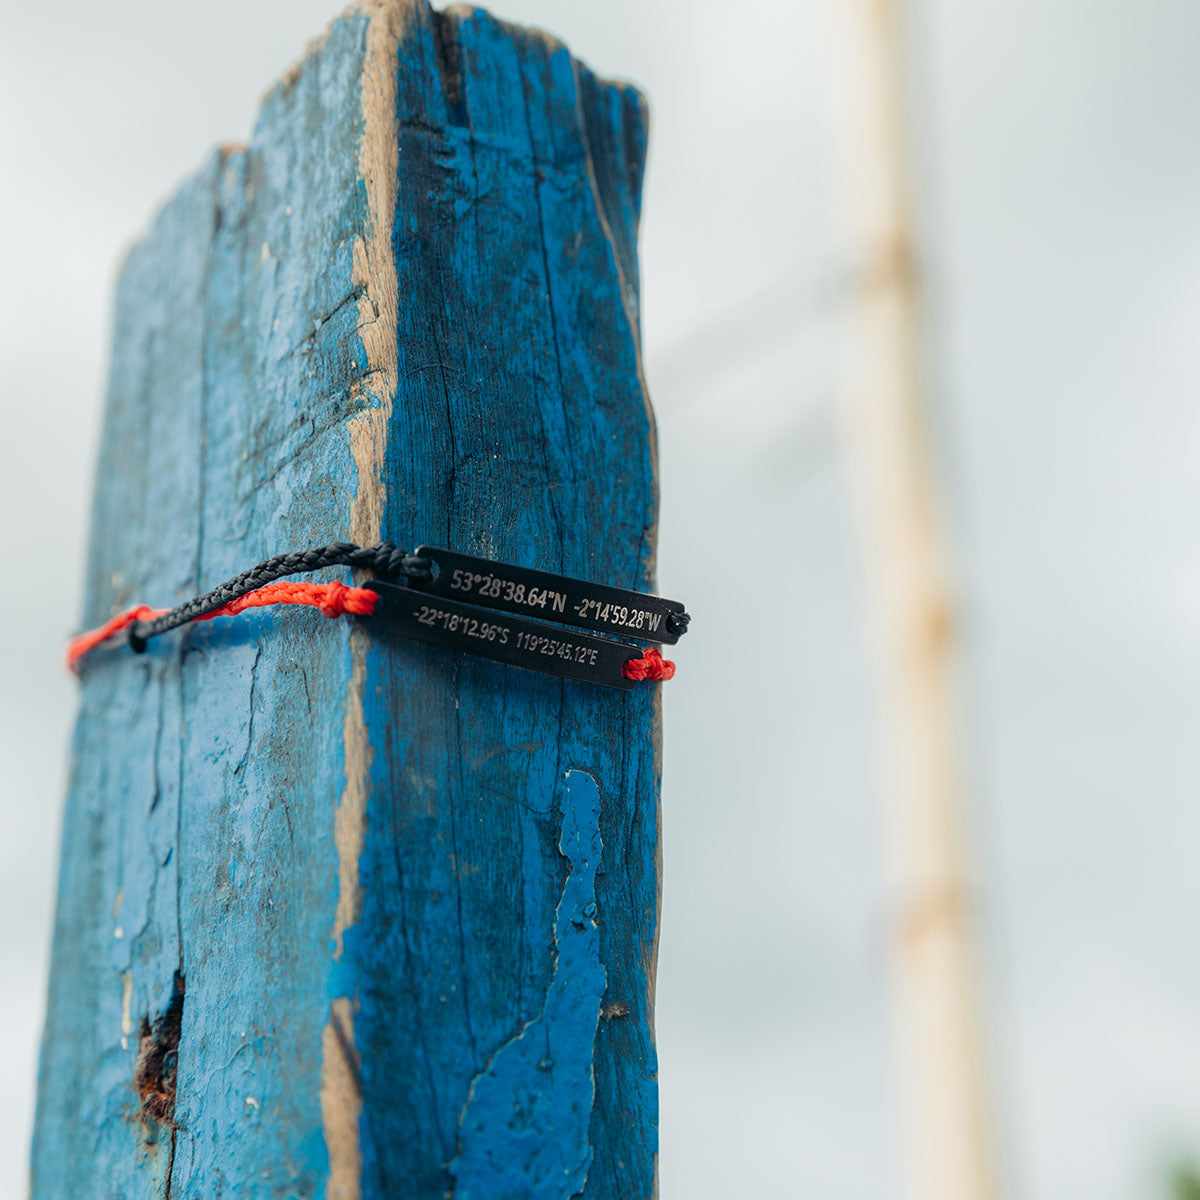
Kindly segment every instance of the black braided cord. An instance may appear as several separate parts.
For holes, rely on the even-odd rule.
[[[343,565],[371,571],[379,578],[389,580],[403,576],[411,580],[428,581],[431,577],[430,559],[411,555],[405,550],[386,542],[367,547],[341,542],[300,552],[281,554],[263,561],[204,594],[188,601],[149,621],[138,621],[129,626],[128,643],[138,654],[145,650],[147,639],[183,625],[273,581],[289,575],[312,572],[328,567]]]
[[[681,637],[687,632],[690,620],[690,615],[686,612],[672,612],[667,614],[666,619],[666,626],[669,632]]]

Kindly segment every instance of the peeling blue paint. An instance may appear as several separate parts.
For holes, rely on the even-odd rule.
[[[496,1052],[485,1070],[474,1079],[459,1124],[459,1153],[450,1166],[457,1200],[487,1200],[510,1195],[532,1200],[565,1200],[582,1192],[593,1155],[587,1135],[594,1093],[593,1046],[607,976],[600,957],[594,882],[602,854],[599,789],[591,775],[579,769],[565,773],[560,849],[570,866],[555,918],[555,963],[542,1012]]]
[[[170,635],[140,657],[108,655],[85,673],[63,837],[59,899],[34,1148],[34,1200],[122,1196],[322,1198],[331,1169],[321,1102],[323,1038],[333,996],[352,1006],[362,1200],[505,1199],[516,1170],[530,1176],[519,1195],[648,1200],[655,1191],[657,1104],[652,1013],[658,882],[658,692],[617,694],[387,638],[368,644],[362,713],[371,759],[359,875],[363,908],[335,964],[331,937],[340,885],[333,818],[347,779],[344,733],[352,662],[348,627],[305,612],[259,612]],[[601,82],[552,40],[460,8],[436,15],[423,0],[385,0],[347,12],[265,102],[249,146],[220,153],[170,201],[122,270],[87,586],[87,625],[136,600],[170,604],[278,550],[347,538],[360,484],[347,427],[353,416],[390,400],[380,497],[383,536],[408,546],[424,541],[637,588],[652,588],[657,505],[652,426],[638,357],[636,231],[645,140],[645,109],[633,88]],[[364,46],[371,19],[396,27],[396,395],[382,398],[364,348],[354,254],[367,229],[361,161]],[[145,1129],[132,1086],[140,1021],[168,1005],[174,972],[186,974],[174,1128]]]

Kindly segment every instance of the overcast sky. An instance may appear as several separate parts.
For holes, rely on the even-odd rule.
[[[930,292],[936,442],[964,614],[970,797],[993,1086],[1006,1197],[1038,1200],[1162,1197],[1164,1163],[1200,1149],[1200,749],[1200,406],[1200,71],[1200,7],[1194,0],[923,2],[911,22],[921,221]],[[685,598],[696,619],[666,701],[664,900],[660,1005],[663,1200],[721,1200],[746,1195],[882,1200],[900,1196],[899,1138],[884,948],[889,928],[865,611],[835,422],[843,319],[832,283],[846,267],[833,187],[836,0],[765,0],[749,11],[707,0],[505,0],[498,15],[552,29],[599,72],[634,79],[651,99],[652,143],[642,240],[646,351],[663,452],[662,591]],[[22,1188],[52,911],[57,831],[74,694],[59,654],[77,616],[115,263],[154,210],[215,144],[247,137],[258,97],[335,11],[320,0],[206,2],[8,4],[0,47],[0,510],[8,561],[0,603],[0,901],[7,912],[0,991],[0,1192]]]

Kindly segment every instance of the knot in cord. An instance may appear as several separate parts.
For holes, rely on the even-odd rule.
[[[676,668],[675,663],[663,658],[661,651],[652,646],[643,651],[642,657],[629,659],[622,665],[622,673],[626,678],[636,681],[659,681],[673,678]]]

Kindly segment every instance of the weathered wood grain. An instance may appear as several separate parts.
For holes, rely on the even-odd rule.
[[[264,610],[157,640],[145,656],[98,656],[85,673],[65,822],[59,902],[33,1157],[35,1198],[181,1196],[641,1198],[655,1193],[656,1099],[652,1012],[658,889],[658,697],[653,687],[617,694],[415,644],[397,644],[306,612]],[[377,0],[349,10],[266,100],[249,146],[221,151],[166,207],[122,271],[87,587],[87,624],[137,599],[169,604],[273,552],[337,539],[423,541],[640,588],[652,587],[656,509],[654,429],[640,368],[636,234],[645,137],[645,107],[633,88],[600,82],[555,41],[465,9],[436,15],[420,0]],[[174,1114],[149,1117],[133,1081],[170,1076],[172,996],[181,1007]]]

